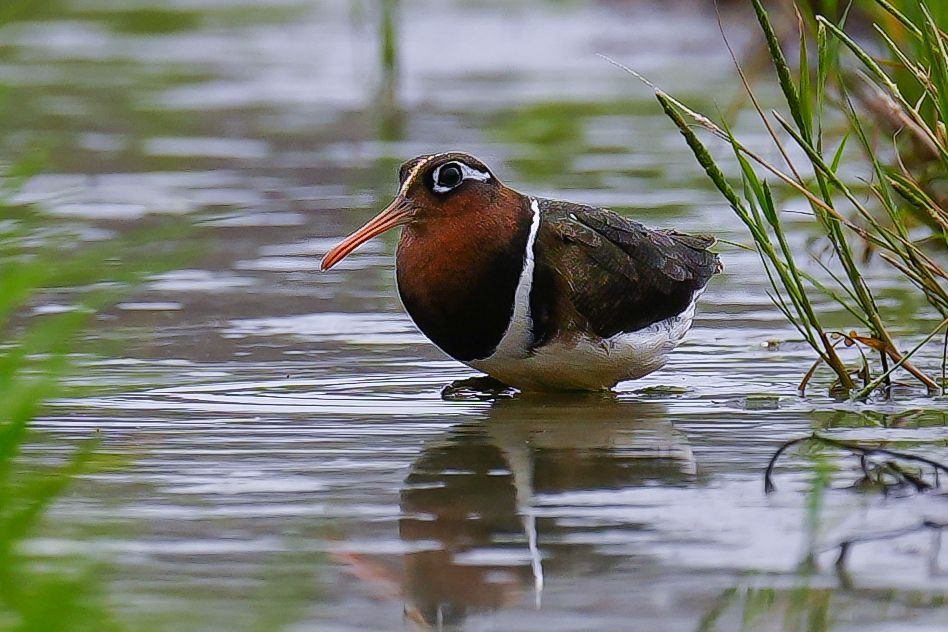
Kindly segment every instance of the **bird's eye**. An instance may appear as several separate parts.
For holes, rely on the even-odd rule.
[[[437,167],[426,175],[428,185],[435,194],[446,194],[461,185],[464,181],[471,180],[486,182],[490,180],[492,176],[485,168],[483,170],[475,168],[464,162],[458,161],[450,161]]]
[[[454,163],[448,163],[440,168],[437,173],[435,183],[440,190],[446,191],[452,189],[460,184],[463,178],[463,174],[460,166]]]

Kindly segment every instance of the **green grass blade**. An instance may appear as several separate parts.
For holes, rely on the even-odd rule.
[[[921,30],[907,17],[900,11],[888,0],[875,0],[875,2],[902,24],[905,28],[917,38],[921,38],[922,36]]]
[[[797,88],[793,82],[790,68],[782,51],[779,40],[761,0],[752,0],[752,4],[759,23],[764,33],[770,55],[777,73],[779,83],[783,92],[792,116],[800,130],[809,136],[810,129],[801,109],[799,94]]]
[[[831,164],[831,169],[834,174],[838,172],[839,166],[850,134],[848,130],[841,140],[839,145],[833,157]]]

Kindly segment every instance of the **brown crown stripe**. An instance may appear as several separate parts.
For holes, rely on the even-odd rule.
[[[425,166],[435,160],[458,152],[441,152],[443,153],[432,154],[418,157],[410,164],[408,173],[402,182],[399,189],[398,195],[406,195],[409,190]]]

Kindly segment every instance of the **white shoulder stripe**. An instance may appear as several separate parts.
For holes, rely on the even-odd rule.
[[[532,340],[532,319],[530,311],[530,297],[534,274],[535,262],[535,244],[541,217],[539,206],[536,198],[530,197],[530,205],[532,212],[532,221],[526,245],[523,269],[521,273],[515,293],[514,308],[510,322],[497,347],[488,359],[494,359],[502,357],[511,358],[522,358],[527,356]]]

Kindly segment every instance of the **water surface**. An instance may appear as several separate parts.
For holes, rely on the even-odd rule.
[[[397,164],[415,154],[459,148],[481,157],[510,185],[529,193],[609,206],[647,223],[747,240],[738,223],[700,174],[688,150],[645,88],[595,55],[600,51],[640,70],[686,100],[707,108],[731,103],[737,83],[711,14],[691,8],[595,3],[405,2],[400,14],[398,99],[393,105],[380,96],[375,5],[367,2],[111,2],[72,0],[42,18],[0,30],[0,79],[13,103],[1,148],[11,153],[38,136],[50,145],[49,166],[17,195],[81,230],[89,242],[166,220],[193,224],[200,253],[101,315],[86,345],[109,352],[84,355],[78,382],[96,387],[91,395],[60,402],[38,423],[27,455],[48,456],[99,429],[105,450],[127,459],[125,465],[85,477],[56,508],[33,549],[39,557],[79,553],[107,560],[109,600],[121,618],[142,629],[254,629],[385,630],[420,627],[479,630],[935,630],[947,620],[945,556],[929,531],[854,547],[843,569],[833,565],[839,541],[948,517],[943,495],[855,493],[856,461],[830,452],[791,453],[779,463],[776,494],[763,494],[762,470],[780,443],[816,430],[837,438],[883,441],[942,459],[947,436],[944,404],[903,388],[895,402],[865,406],[833,401],[827,394],[829,374],[819,373],[805,399],[795,389],[813,355],[771,305],[756,256],[724,245],[725,270],[704,295],[694,331],[664,371],[620,386],[615,395],[443,401],[441,388],[473,373],[427,344],[400,309],[393,281],[393,235],[367,245],[328,274],[317,272],[318,256],[385,204],[395,188]],[[925,317],[922,301],[876,260],[866,265],[883,303],[911,333]],[[829,324],[852,326],[830,303],[821,303]],[[819,250],[803,227],[794,234],[794,247]],[[817,479],[826,464],[839,467],[826,491]],[[750,24],[728,16],[739,46]],[[923,353],[920,363],[934,366],[938,349]]]

